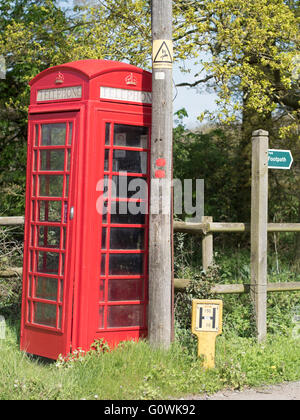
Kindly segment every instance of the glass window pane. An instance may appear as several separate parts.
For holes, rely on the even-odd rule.
[[[47,226],[39,226],[38,229],[38,246],[41,247],[46,247],[60,248],[60,229],[59,227]]]
[[[144,230],[142,227],[141,229],[137,228],[132,228],[112,227],[110,231],[110,249],[119,249],[123,250],[130,249],[135,249],[140,250],[144,249]]]
[[[58,310],[59,309],[58,317],[59,315],[58,324],[58,329],[61,329],[62,327],[62,306],[59,306]]]
[[[106,123],[105,126],[105,145],[109,145],[110,143],[110,129],[111,125],[110,123]]]
[[[148,144],[148,131],[149,131],[147,127],[134,126],[118,124],[114,124],[114,145],[121,146],[132,147],[136,147],[147,148]]]
[[[53,301],[56,301],[57,299],[58,280],[56,278],[42,277],[37,277],[36,280],[35,292],[35,296],[36,298],[45,299]]]
[[[71,163],[71,151],[69,148],[67,151],[67,171],[70,171]]]
[[[106,249],[106,242],[107,228],[102,228],[102,234],[101,245],[101,249]]]
[[[65,154],[64,150],[41,150],[40,153],[40,170],[57,171],[63,171],[64,169],[64,162]]]
[[[109,150],[107,149],[106,148],[105,153],[104,169],[104,171],[108,171],[109,169]]]
[[[40,175],[39,178],[39,196],[42,197],[61,197],[62,195],[63,183],[63,176],[61,175]]]
[[[69,123],[69,134],[68,145],[71,145],[72,144],[73,130],[73,123],[71,123],[73,122]]]
[[[31,301],[27,301],[27,320],[30,324],[31,322]]]
[[[39,221],[60,222],[61,220],[61,202],[59,201],[38,201],[38,211]]]
[[[31,220],[34,221],[35,221],[35,216],[36,218],[35,211],[35,201],[32,201],[31,204]]]
[[[143,270],[144,254],[110,254],[109,259],[109,275],[132,275],[143,274]]]
[[[34,175],[33,174],[32,181],[32,196],[35,197],[36,195],[36,178],[38,178]]]
[[[35,227],[33,226],[31,226],[30,233],[31,231],[30,236],[30,246],[35,246]]]
[[[64,286],[62,278],[60,281],[60,293],[59,300],[61,304],[63,300],[63,290]]]
[[[99,329],[103,329],[104,327],[104,307],[102,306],[100,306],[99,311],[99,318],[98,327]]]
[[[114,199],[115,197],[122,198],[129,198],[142,199],[146,199],[148,195],[148,187],[146,178],[138,177],[126,176],[112,175],[112,191],[111,195]]]
[[[101,208],[102,214],[102,223],[107,223],[107,219],[108,207],[108,201],[104,201],[103,206],[102,210]]]
[[[35,138],[34,145],[37,146],[38,146],[38,142],[39,130],[39,125],[35,125]]]
[[[41,252],[41,250],[38,254],[38,266],[37,271],[42,273],[57,274],[58,274],[59,264],[59,253],[49,252]]]
[[[105,275],[105,268],[106,258],[106,254],[103,254],[101,258],[101,275]]]
[[[61,267],[60,274],[63,275],[64,275],[65,258],[65,254],[61,254]]]
[[[66,229],[64,226],[62,229],[63,238],[62,243],[62,249],[66,249],[66,236],[67,234]]]
[[[63,205],[63,223],[67,223],[68,209],[68,202],[64,202]]]
[[[69,191],[69,175],[66,175],[66,183],[65,188],[64,197],[68,197]]]
[[[126,327],[143,326],[143,306],[139,305],[121,305],[119,306],[112,306],[108,307],[107,322],[107,327],[109,328],[122,327]]]
[[[29,256],[29,271],[33,272],[34,270],[35,272],[34,267],[34,255],[33,251],[30,251]]]
[[[32,281],[33,277],[31,276],[29,276],[28,281],[28,297],[31,297],[32,295]]]
[[[36,171],[37,169],[37,152],[35,149],[33,156],[33,171]]]
[[[144,203],[133,203],[137,206],[137,207],[140,206],[140,212],[137,214],[131,214],[131,212],[128,206],[129,203],[125,202],[116,202],[116,206],[115,208],[116,210],[114,214],[111,214],[111,223],[120,224],[145,224],[145,212],[146,214],[145,208],[146,204]]]
[[[42,134],[41,145],[43,146],[64,145],[65,145],[66,141],[66,123],[57,123],[55,124],[42,124]]]
[[[100,281],[100,289],[99,302],[104,302],[105,298],[105,281],[106,280],[102,279]]]
[[[114,150],[113,155],[113,171],[118,172],[122,172],[143,173],[143,174],[147,173],[147,152],[143,152],[126,150]]]
[[[39,302],[35,302],[34,305],[34,317],[33,322],[37,324],[43,325],[45,326],[56,327],[56,305],[52,305],[44,303]]]
[[[126,301],[139,300],[143,300],[143,279],[110,279],[108,283],[108,301]]]
[[[103,197],[106,198],[108,197],[109,191],[109,187],[111,187],[111,181],[109,181],[109,177],[108,175],[104,175],[103,184]]]

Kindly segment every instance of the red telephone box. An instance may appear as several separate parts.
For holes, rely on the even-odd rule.
[[[88,350],[95,340],[102,338],[112,347],[122,340],[134,340],[147,335],[148,267],[148,189],[140,186],[149,185],[151,108],[151,74],[129,64],[100,60],[84,60],[53,67],[42,72],[31,81],[31,98],[29,110],[28,154],[26,198],[21,337],[21,349],[29,353],[55,359],[61,354],[65,355],[77,348]]]

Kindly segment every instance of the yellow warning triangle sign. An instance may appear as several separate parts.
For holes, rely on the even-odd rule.
[[[156,68],[170,68],[172,67],[173,59],[173,45],[172,41],[168,40],[157,40],[153,41],[153,67]]]

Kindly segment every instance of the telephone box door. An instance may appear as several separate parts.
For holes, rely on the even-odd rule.
[[[79,113],[71,112],[33,115],[29,116],[29,140],[26,209],[25,242],[25,253],[28,257],[24,260],[22,325],[21,338],[21,349],[27,352],[51,358],[57,358],[59,354],[66,354],[70,352],[72,320],[73,279],[73,263],[74,259],[72,243],[73,227],[76,216],[74,212],[75,202],[75,172],[74,157],[76,150],[79,117]]]
[[[103,194],[99,198],[99,209],[102,214],[101,245],[101,260],[98,335],[106,340],[112,346],[122,340],[136,339],[147,334],[148,266],[148,199],[150,146],[150,118],[142,115],[136,115],[129,120],[128,115],[119,113],[108,113],[101,113],[100,124],[101,132],[105,133],[105,146]]]

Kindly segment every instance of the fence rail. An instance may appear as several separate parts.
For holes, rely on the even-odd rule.
[[[206,270],[213,262],[213,233],[223,232],[225,233],[246,232],[250,231],[250,224],[244,223],[225,223],[213,222],[211,217],[203,217],[202,223],[191,223],[179,221],[174,221],[173,226],[175,232],[198,234],[202,235],[202,255],[203,269]],[[251,284],[246,284],[239,283],[235,284],[219,284],[212,287],[210,293],[215,294],[234,294],[247,293],[251,291]],[[273,292],[296,291],[300,290],[300,282],[284,282],[279,283],[268,283],[267,288],[267,292]],[[300,232],[300,223],[269,223],[267,227],[268,232]],[[16,217],[0,217],[0,226],[15,225],[24,225],[24,216],[18,216]],[[22,268],[16,267],[0,271],[0,277],[6,277],[8,278],[22,275]],[[185,289],[189,283],[190,279],[174,279],[174,287],[179,290]]]
[[[243,232],[250,231],[250,223],[227,223],[213,222],[191,223],[179,221],[174,221],[173,226],[175,232],[199,233],[206,234],[212,232],[212,233],[223,232]],[[300,232],[300,223],[268,223],[268,232]],[[0,217],[0,225],[24,225],[24,216],[14,216],[12,217]]]
[[[185,233],[198,234],[202,235],[202,261],[203,269],[206,270],[213,264],[213,233],[218,233],[222,232],[227,233],[250,232],[250,224],[244,223],[225,223],[213,222],[211,217],[204,217],[201,223],[189,223],[178,221],[174,221],[174,232],[181,232]],[[225,294],[246,293],[251,292],[251,284],[246,284],[239,283],[235,284],[219,284],[212,287],[210,293],[215,294]],[[300,290],[300,282],[284,282],[279,283],[267,283],[267,292],[273,292],[296,291]],[[268,223],[267,228],[267,232],[300,232],[300,223]],[[177,289],[185,289],[189,283],[189,279],[174,279],[174,287]]]
[[[23,225],[24,223],[24,216],[17,216],[15,217],[0,217],[0,226],[3,225],[3,226],[8,225]]]
[[[189,233],[201,233],[205,235],[209,233],[227,232],[231,233],[238,232],[250,232],[250,223],[224,223],[216,222],[194,223],[190,223],[178,221],[174,221],[174,231],[178,232]],[[267,232],[300,232],[300,223],[268,223],[267,228]]]
[[[238,294],[249,293],[251,290],[251,284],[246,284],[239,283],[235,284],[218,284],[213,286],[209,292],[211,294]],[[267,292],[277,292],[296,291],[300,291],[300,282],[282,282],[278,283],[267,283]],[[184,290],[188,286],[190,279],[174,279],[174,287],[178,290]]]

